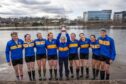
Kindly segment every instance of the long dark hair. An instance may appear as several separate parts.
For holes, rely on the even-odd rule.
[[[24,38],[26,42],[26,37],[31,34],[26,34],[25,33]]]
[[[80,33],[79,36],[82,34],[84,35],[84,33]]]
[[[90,37],[93,36],[95,38],[97,37],[95,35],[90,35]]]

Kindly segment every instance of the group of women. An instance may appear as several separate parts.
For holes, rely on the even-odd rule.
[[[56,80],[62,80],[63,78],[63,66],[64,64],[65,72],[64,71],[66,80],[69,80],[69,78],[74,78],[76,77],[76,79],[84,78],[84,72],[85,70],[86,74],[85,76],[87,80],[89,77],[89,48],[93,49],[92,50],[92,66],[93,80],[95,79],[99,79],[104,80],[104,79],[108,80],[110,72],[109,69],[111,62],[114,61],[116,55],[114,41],[111,37],[108,36],[106,31],[107,30],[103,29],[100,31],[100,35],[101,35],[98,39],[94,36],[96,35],[91,35],[90,38],[88,38],[82,33],[79,34],[80,38],[79,40],[76,39],[76,35],[75,33],[71,33],[69,37],[69,35],[66,31],[66,30],[61,31],[58,35],[56,39],[54,39],[53,34],[52,32],[49,32],[46,39],[43,38],[41,33],[37,33],[37,39],[33,40],[32,39],[30,34],[26,34],[24,37],[24,41],[18,38],[18,36],[17,32],[12,32],[11,35],[12,39],[11,40],[7,42],[6,51],[6,59],[9,65],[12,65],[14,68],[16,76],[18,80],[23,80],[23,51],[25,54],[25,56],[24,56],[26,64],[27,64],[29,80],[34,81],[36,80],[35,71],[35,62],[37,62],[38,68],[39,80],[45,80],[47,79],[46,75],[47,71],[46,63],[48,62],[49,66],[49,74],[50,72],[49,80],[55,79]],[[76,76],[74,74],[74,70],[76,70]],[[59,70],[59,76],[57,75],[58,71],[56,70]]]

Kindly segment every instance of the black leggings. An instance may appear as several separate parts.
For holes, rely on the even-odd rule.
[[[64,63],[65,71],[65,75],[67,78],[69,74],[68,63],[68,58],[59,58],[59,69],[60,77],[64,76],[63,75],[63,65]]]

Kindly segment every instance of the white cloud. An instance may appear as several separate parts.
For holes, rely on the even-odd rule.
[[[93,10],[112,9],[114,11],[120,11],[125,10],[126,6],[126,4],[125,0],[1,0],[0,3],[0,16],[7,17],[11,16],[15,17],[20,16],[48,16],[52,17],[56,15],[66,15],[70,17],[70,18],[74,18],[78,16],[82,16],[84,11]]]

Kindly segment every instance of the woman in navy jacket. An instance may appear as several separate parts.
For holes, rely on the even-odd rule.
[[[82,78],[84,74],[83,73],[83,68],[85,68],[86,72],[86,78],[89,78],[89,51],[90,39],[86,38],[84,34],[85,33],[80,33],[79,37],[80,36],[79,44],[80,50],[80,55],[81,69],[81,76]]]
[[[109,80],[110,72],[110,65],[115,59],[116,55],[115,44],[113,39],[107,35],[107,31],[105,29],[101,29],[100,33],[101,35],[102,36],[98,38],[98,39],[100,46],[100,53],[101,59],[100,59],[102,62],[102,67],[101,65],[102,68],[100,72],[101,78],[101,80],[105,80],[103,79]]]
[[[80,64],[79,58],[78,55],[78,50],[79,46],[78,41],[76,38],[76,34],[75,33],[71,33],[71,40],[69,40],[69,54],[70,52],[69,58],[70,66],[71,78],[73,78],[74,77],[73,72],[74,63],[75,63],[76,71],[76,76],[78,80],[79,78]]]
[[[43,73],[44,75],[43,80],[46,80],[46,76],[45,78],[46,74],[46,57],[47,59],[46,52],[46,39],[43,38],[41,33],[37,33],[37,39],[34,41],[36,50],[36,61],[37,59],[38,68],[39,80],[42,80],[42,76],[41,72],[43,68]]]
[[[48,33],[48,38],[46,42],[47,53],[49,65],[50,69],[49,68],[50,76],[49,80],[52,80],[53,76],[53,70],[55,74],[55,80],[58,80],[57,75],[57,39],[54,39],[53,37],[53,33],[51,32]]]
[[[92,50],[92,66],[93,76],[93,80],[98,79],[98,75],[100,68],[100,45],[98,41],[99,40],[97,40],[95,35],[91,35],[90,38],[90,47]]]
[[[27,63],[28,71],[29,78],[32,82],[33,79],[35,82],[35,71],[34,67],[35,63],[35,58],[34,45],[34,41],[31,40],[31,35],[29,34],[27,34],[24,36],[25,40],[23,46],[25,50],[25,62]]]
[[[66,38],[65,36],[61,36],[62,33],[61,32],[58,36],[59,41],[58,42],[57,47],[58,45],[59,57],[59,70],[60,76],[60,80],[62,80],[63,74],[63,64],[65,68],[65,75],[67,80],[69,80],[69,72],[68,65],[69,51],[69,41],[68,43],[69,40],[67,39],[70,39],[68,34],[66,32]]]
[[[16,32],[12,32],[11,35],[12,39],[11,40],[7,42],[6,49],[5,54],[6,52],[6,58],[7,62],[9,65],[10,67],[12,65],[15,71],[15,72],[17,79],[18,80],[22,80],[23,78],[23,40],[19,39],[18,37],[18,33]]]

